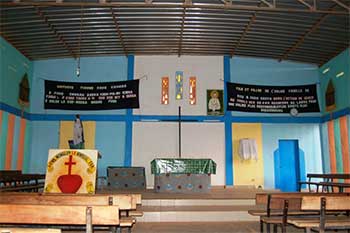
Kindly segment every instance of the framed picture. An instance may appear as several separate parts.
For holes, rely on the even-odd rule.
[[[224,115],[223,93],[223,90],[214,89],[210,89],[208,90],[207,91],[207,115]]]

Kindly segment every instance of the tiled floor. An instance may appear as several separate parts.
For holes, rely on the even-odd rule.
[[[211,222],[202,223],[198,223],[191,222],[187,223],[136,223],[132,230],[132,233],[259,233],[259,222],[217,222],[209,223]],[[292,227],[287,227],[287,233],[303,233],[303,230]],[[62,231],[65,233],[84,233],[84,231]],[[95,231],[95,233],[106,233],[109,231]],[[125,233],[128,231],[124,228],[121,233]],[[280,229],[277,230],[280,232]]]

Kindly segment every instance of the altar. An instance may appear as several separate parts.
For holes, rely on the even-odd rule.
[[[155,192],[178,193],[206,193],[210,191],[211,187],[211,175],[216,173],[216,164],[213,160],[209,159],[195,159],[173,158],[158,158],[151,161],[151,171],[154,176],[154,186]]]

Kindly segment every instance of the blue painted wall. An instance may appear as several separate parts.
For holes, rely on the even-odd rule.
[[[294,139],[298,140],[299,144],[299,148],[304,151],[305,163],[305,173],[321,173],[322,171],[321,147],[320,142],[319,124],[262,124],[263,140],[263,148],[264,170],[265,171],[264,176],[265,183],[264,186],[266,188],[275,188],[274,179],[274,153],[278,148],[278,140],[283,139]]]
[[[59,144],[59,122],[55,121],[31,121],[31,131],[32,143],[30,147],[31,155],[29,161],[29,169],[28,167],[30,173],[46,173],[48,154],[49,149],[54,149],[58,148]]]
[[[348,48],[325,64],[319,69],[320,82],[321,86],[321,107],[324,112],[325,110],[325,95],[328,83],[331,78],[335,89],[336,109],[332,112],[346,108],[350,108],[350,97],[349,93],[350,89],[350,49]],[[344,72],[344,75],[336,77],[340,72]]]
[[[0,38],[0,98],[0,102],[11,106],[20,109],[20,105],[18,104],[19,88],[19,84],[24,74],[27,73],[29,81],[30,87],[32,88],[31,82],[32,70],[32,62],[30,61],[24,56],[19,52],[10,44],[1,37]],[[27,108],[24,109],[27,110]]]
[[[56,59],[37,61],[33,61],[33,91],[31,96],[32,102],[30,112],[37,114],[109,114],[124,114],[126,110],[86,111],[77,111],[55,110],[44,110],[44,80],[56,80],[70,82],[106,82],[127,80],[127,57],[114,56],[112,57],[97,57],[81,58],[80,78],[76,76],[77,61],[73,59]]]
[[[109,166],[123,166],[124,164],[125,146],[124,148],[125,142],[125,122],[96,122],[95,146],[102,156],[102,159],[99,159],[98,164],[98,176],[106,176],[106,168]]]
[[[231,82],[254,85],[269,85],[282,86],[295,85],[314,84],[319,83],[318,68],[316,65],[286,61],[278,62],[277,60],[257,58],[233,57],[230,62]],[[254,113],[232,112],[232,115],[237,116],[289,116],[289,114],[278,114],[258,113]],[[320,113],[303,113],[298,116],[320,116]]]
[[[127,80],[127,57],[112,56],[114,57],[94,57],[81,59],[81,72],[80,77],[76,77],[76,73],[77,61],[73,59],[58,59],[38,61],[33,61],[33,88],[36,92],[32,92],[31,98],[33,103],[30,110],[32,114],[40,114],[50,116],[51,121],[33,121],[32,132],[32,158],[36,161],[35,157],[40,156],[40,162],[33,163],[31,159],[30,171],[45,171],[47,159],[47,153],[49,148],[58,148],[59,139],[57,138],[59,133],[59,121],[68,117],[78,113],[82,115],[84,121],[84,116],[89,115],[90,120],[109,118],[114,118],[125,115],[126,111],[122,110],[86,111],[46,110],[43,108],[44,100],[44,80],[57,80],[71,82],[101,82],[120,81]],[[125,146],[125,122],[104,122],[96,121],[95,147],[102,153],[102,158],[98,162],[99,175],[105,175],[106,166],[112,166],[123,165]],[[49,134],[54,135],[53,138],[44,136]]]

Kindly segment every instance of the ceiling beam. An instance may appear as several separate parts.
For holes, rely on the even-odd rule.
[[[268,7],[273,8],[277,7],[276,6],[275,0],[273,0],[273,3],[271,3],[266,0],[261,0],[261,2],[265,3]]]
[[[240,45],[241,43],[245,38],[251,27],[254,23],[256,19],[257,15],[257,14],[258,13],[254,12],[248,23],[242,33],[241,36],[237,42],[234,46],[231,53],[230,54],[231,58],[234,55],[235,51]],[[262,5],[263,1],[261,1],[258,5],[258,7]]]
[[[67,44],[64,39],[58,32],[54,27],[49,21],[47,16],[41,11],[39,7],[36,7],[36,11],[39,16],[47,25],[51,31],[63,45],[68,52],[69,52],[76,60],[77,56],[73,51]]]
[[[119,8],[120,7],[145,7],[149,8],[151,4],[151,6],[155,8],[159,7],[166,8],[177,8],[181,7],[203,9],[218,9],[235,10],[258,11],[278,12],[297,13],[327,14],[342,15],[347,15],[350,13],[346,10],[331,10],[316,9],[312,10],[308,9],[301,9],[297,8],[283,7],[278,4],[275,5],[276,1],[280,0],[276,0],[272,3],[268,2],[269,7],[263,6],[254,6],[235,4],[219,4],[197,3],[192,3],[191,0],[186,0],[182,3],[170,3],[152,2],[152,4],[147,3],[143,2],[108,2],[104,3],[96,2],[54,2],[30,1],[12,2],[0,2],[0,7],[27,6],[47,7],[51,6],[64,7],[106,7],[110,8],[113,7]],[[340,0],[325,0],[328,1],[337,1],[339,5]],[[268,0],[263,0],[266,2]]]
[[[350,7],[344,3],[340,0],[331,0],[340,6],[344,8],[348,11],[350,12]]]
[[[312,26],[309,30],[305,33],[296,41],[294,45],[289,48],[283,53],[279,59],[279,61],[285,60],[291,52],[295,51],[305,40],[308,36],[317,30],[320,26],[326,19],[329,15],[330,14],[323,14]],[[333,5],[329,10],[333,10],[337,5]]]
[[[126,57],[127,55],[128,57],[128,52],[127,52],[123,38],[122,32],[121,32],[119,24],[117,18],[113,9],[112,7],[111,10],[111,11],[113,19],[117,32],[119,39],[124,51]]]
[[[311,10],[312,11],[316,9],[316,6],[315,5],[311,5],[310,3],[306,2],[306,0],[297,0],[298,2],[308,7],[310,11]],[[316,3],[314,0],[314,4]]]

